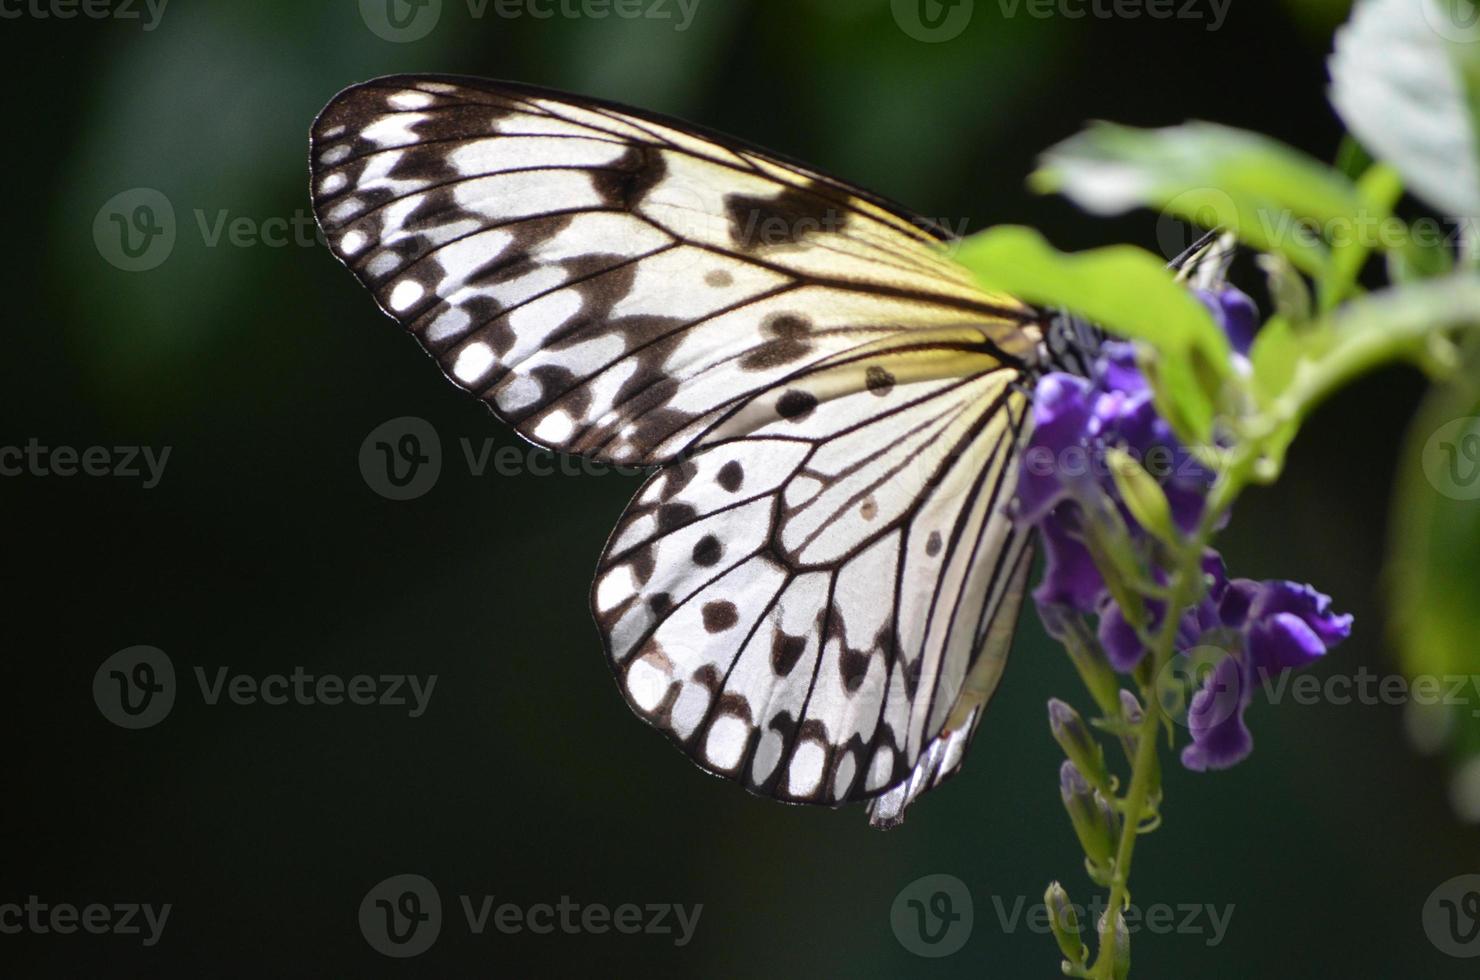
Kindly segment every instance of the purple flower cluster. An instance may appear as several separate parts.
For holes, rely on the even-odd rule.
[[[1187,615],[1204,631],[1220,629],[1236,639],[1228,655],[1217,662],[1189,704],[1186,720],[1192,739],[1180,755],[1183,766],[1196,771],[1226,768],[1245,758],[1252,749],[1252,738],[1243,717],[1259,681],[1289,670],[1309,665],[1350,634],[1352,615],[1331,612],[1330,598],[1310,586],[1279,580],[1259,582],[1247,579],[1224,580],[1220,575],[1199,607]]]
[[[1202,521],[1213,474],[1183,447],[1155,407],[1149,386],[1137,366],[1131,344],[1106,342],[1088,379],[1055,371],[1040,378],[1034,400],[1034,430],[1024,453],[1017,494],[1018,520],[1039,530],[1046,554],[1046,573],[1033,595],[1050,624],[1068,613],[1097,615],[1099,641],[1111,666],[1125,673],[1135,668],[1146,654],[1141,636],[1109,589],[1094,558],[1094,540],[1129,547],[1147,580],[1161,583],[1166,577],[1157,560],[1163,550],[1120,499],[1105,456],[1114,447],[1136,458],[1160,486],[1168,502],[1174,529],[1191,533]],[[1196,770],[1226,768],[1246,757],[1253,743],[1243,718],[1258,679],[1313,662],[1350,633],[1351,617],[1330,612],[1330,599],[1308,586],[1285,581],[1228,580],[1220,556],[1210,551],[1204,557],[1206,593],[1178,622],[1177,650],[1183,653],[1215,639],[1229,654],[1214,666],[1191,701],[1186,721],[1192,740],[1182,754],[1183,765]],[[1250,298],[1226,286],[1215,293],[1199,292],[1240,355],[1248,351],[1258,316]],[[1165,612],[1165,604],[1146,597],[1143,616],[1154,631]]]

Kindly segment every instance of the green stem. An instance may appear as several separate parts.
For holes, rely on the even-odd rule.
[[[1147,801],[1158,750],[1158,729],[1161,717],[1159,704],[1153,699],[1146,706],[1143,719],[1136,731],[1137,746],[1130,787],[1124,802],[1121,836],[1118,845],[1106,914],[1100,926],[1098,954],[1090,976],[1107,980],[1112,980],[1114,967],[1115,924],[1121,908],[1129,899],[1129,874],[1142,813]]]
[[[1158,735],[1163,714],[1154,681],[1173,655],[1182,610],[1191,604],[1201,589],[1201,557],[1218,524],[1247,479],[1257,454],[1243,451],[1230,459],[1211,489],[1203,518],[1185,550],[1180,554],[1170,589],[1171,597],[1151,650],[1151,683],[1140,685],[1145,715],[1134,733],[1137,741],[1130,786],[1122,805],[1122,824],[1104,922],[1100,925],[1098,954],[1088,976],[1100,980],[1113,980],[1116,923],[1130,897],[1129,884],[1132,860],[1158,759]]]
[[[1199,548],[1188,548],[1175,575],[1172,596],[1152,649],[1152,683],[1142,686],[1143,718],[1135,733],[1136,749],[1130,786],[1121,808],[1122,823],[1105,917],[1100,927],[1098,954],[1090,975],[1101,980],[1113,980],[1116,922],[1129,898],[1129,882],[1132,860],[1157,761],[1159,732],[1162,716],[1161,706],[1155,691],[1155,678],[1172,655],[1181,609],[1189,603],[1190,579],[1200,575]]]

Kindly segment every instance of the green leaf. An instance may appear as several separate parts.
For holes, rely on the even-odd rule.
[[[1297,363],[1302,353],[1303,341],[1296,329],[1286,317],[1277,315],[1270,318],[1260,329],[1250,351],[1250,359],[1253,371],[1253,389],[1262,404],[1269,404],[1286,388],[1294,374]]]
[[[1480,334],[1480,275],[1461,274],[1378,291],[1348,302],[1333,313],[1319,317],[1302,327],[1276,316],[1261,331],[1251,351],[1254,390],[1262,409],[1251,423],[1260,428],[1268,464],[1261,468],[1261,479],[1268,481],[1277,475],[1283,455],[1305,417],[1330,394],[1374,368],[1407,360],[1446,374],[1453,371],[1451,335],[1459,327]]]
[[[1421,237],[1410,237],[1403,247],[1388,253],[1388,275],[1392,281],[1401,283],[1443,276],[1452,271],[1454,263],[1453,253],[1440,242],[1426,240]]]
[[[1334,165],[1337,170],[1352,180],[1358,179],[1374,162],[1369,152],[1354,136],[1346,134],[1339,145]]]
[[[1480,603],[1475,602],[1480,593],[1480,383],[1472,376],[1457,384],[1434,389],[1411,427],[1398,480],[1387,570],[1391,608],[1392,639],[1407,673],[1435,675],[1480,674]]]
[[[1321,309],[1329,310],[1357,288],[1357,282],[1362,268],[1373,247],[1379,245],[1394,248],[1391,232],[1401,232],[1399,240],[1404,248],[1413,241],[1411,229],[1391,212],[1404,191],[1401,178],[1393,168],[1384,164],[1377,164],[1367,168],[1356,182],[1357,191],[1364,204],[1362,214],[1370,219],[1359,223],[1351,229],[1351,233],[1332,243],[1333,257],[1329,274],[1319,282]]]
[[[1115,333],[1149,344],[1157,354],[1151,373],[1162,412],[1190,442],[1205,443],[1211,434],[1216,387],[1229,373],[1230,355],[1228,342],[1206,308],[1173,275],[1155,255],[1131,246],[1112,246],[1074,254],[1061,253],[1050,245],[1034,230],[1018,226],[1000,226],[967,238],[953,254],[986,289],[1003,292],[1042,307],[1067,309]]]
[[[1033,229],[1021,226],[998,226],[966,238],[953,254],[986,288],[1006,291],[1019,298],[1039,305],[1069,309],[1121,335],[1146,342],[1161,351],[1178,351],[1198,345],[1209,359],[1227,367],[1229,344],[1209,312],[1154,254],[1129,245],[1109,246],[1072,254],[1058,251]]]
[[[1385,575],[1391,640],[1405,672],[1411,679],[1480,676],[1480,605],[1474,600],[1480,593],[1480,416],[1480,364],[1472,360],[1469,371],[1461,374],[1457,383],[1432,390],[1411,427],[1398,475]],[[1480,726],[1471,705],[1415,702],[1409,706],[1408,729],[1419,749],[1430,752],[1445,750],[1456,769],[1450,795],[1466,820],[1479,818],[1472,780],[1464,778],[1480,755]]]
[[[1480,21],[1468,0],[1362,0],[1348,24],[1338,32],[1329,65],[1332,82],[1330,99],[1345,123],[1373,154],[1393,165],[1413,192],[1442,212],[1454,216],[1480,216],[1480,165],[1477,161],[1477,121],[1480,117]]]
[[[1431,365],[1432,353],[1448,333],[1459,327],[1480,328],[1480,276],[1463,274],[1390,288],[1350,301],[1328,317],[1315,322],[1310,330],[1295,333],[1300,342],[1290,379],[1281,396],[1290,402],[1286,412],[1298,419],[1331,393],[1371,369],[1402,360]]]
[[[1153,207],[1202,226],[1224,228],[1258,249],[1283,253],[1302,271],[1318,276],[1328,264],[1327,247],[1317,228],[1345,227],[1362,209],[1362,200],[1351,180],[1338,171],[1290,147],[1259,134],[1205,122],[1194,122],[1150,131],[1100,122],[1046,151],[1030,181],[1035,190],[1061,192],[1092,213],[1117,214],[1138,206]]]

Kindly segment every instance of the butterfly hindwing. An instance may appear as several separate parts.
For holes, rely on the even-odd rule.
[[[661,471],[639,492],[610,541],[593,587],[593,604],[620,684],[636,710],[681,744],[701,766],[779,799],[833,804],[876,796],[909,779],[947,723],[999,609],[1015,614],[1026,545],[1001,507],[1012,490],[1025,403],[1008,368],[986,365],[964,377],[900,384],[881,394],[865,390],[821,403],[803,420],[781,419]]]
[[[315,211],[332,250],[457,383],[539,445],[620,463],[662,465],[626,511],[600,562],[591,600],[620,688],[637,712],[676,741],[702,766],[770,797],[828,804],[871,798],[876,823],[896,823],[906,804],[957,768],[1004,658],[1031,550],[1005,514],[1027,412],[1021,380],[1039,356],[1040,314],[1014,300],[981,292],[947,256],[929,223],[876,196],[749,145],[648,113],[515,84],[438,76],[392,76],[345,89],[315,120],[310,147]]]

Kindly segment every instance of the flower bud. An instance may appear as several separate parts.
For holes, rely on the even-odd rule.
[[[1104,585],[1119,606],[1128,623],[1135,627],[1145,627],[1149,621],[1140,593],[1132,586],[1144,576],[1141,560],[1134,541],[1119,512],[1105,496],[1100,506],[1092,507],[1081,499],[1085,514],[1083,542],[1101,576]]]
[[[1297,330],[1307,325],[1312,318],[1313,302],[1304,279],[1286,257],[1274,254],[1258,254],[1255,260],[1265,274],[1269,293],[1274,302],[1275,313],[1287,321]]]
[[[1122,720],[1127,728],[1136,728],[1144,721],[1144,710],[1133,692],[1125,688],[1120,688],[1119,693]],[[1130,732],[1122,736],[1122,741],[1127,758],[1134,758],[1137,746],[1137,737]]]
[[[1139,701],[1133,692],[1128,689],[1122,688],[1119,693],[1122,710],[1122,716],[1128,725],[1137,726],[1144,720],[1144,711]]]
[[[1179,540],[1179,535],[1174,525],[1170,505],[1162,488],[1137,460],[1124,450],[1112,446],[1107,452],[1107,461],[1119,496],[1139,524],[1147,531],[1162,541],[1175,545]]]
[[[1093,790],[1073,762],[1065,761],[1060,770],[1061,797],[1090,866],[1106,873],[1111,868],[1117,835],[1114,816],[1103,796]]]
[[[1077,914],[1063,886],[1057,881],[1052,881],[1044,896],[1045,905],[1049,912],[1052,932],[1066,960],[1074,966],[1082,966],[1088,957],[1088,950],[1083,941]]]
[[[1100,648],[1095,632],[1089,628],[1080,614],[1063,606],[1041,605],[1039,611],[1048,633],[1063,643],[1077,672],[1103,712],[1108,714],[1112,711],[1116,693],[1119,689],[1119,680],[1107,662],[1105,654]]]
[[[1103,750],[1078,712],[1070,705],[1056,698],[1051,698],[1047,704],[1051,730],[1054,738],[1069,759],[1095,788],[1106,791],[1109,785]]]
[[[1130,937],[1123,915],[1115,913],[1115,928],[1112,948],[1109,952],[1112,957],[1112,976],[1117,980],[1126,980],[1130,970]],[[1110,915],[1112,910],[1107,910],[1101,917],[1098,925],[1100,936],[1104,936],[1105,916]],[[1102,956],[1107,954],[1102,950]]]

